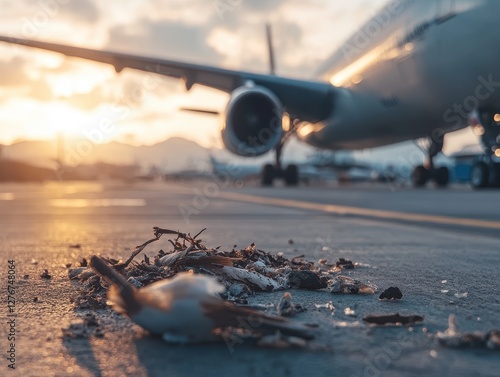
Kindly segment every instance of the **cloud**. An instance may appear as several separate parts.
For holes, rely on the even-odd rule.
[[[116,26],[110,30],[108,48],[119,51],[128,51],[137,54],[183,60],[205,64],[216,64],[221,62],[221,56],[213,49],[206,44],[206,34],[207,30],[205,28],[193,27],[180,22],[164,21],[151,21],[146,19],[142,19],[131,25]]]
[[[26,60],[18,56],[17,56],[8,61],[0,61],[0,87],[10,86],[8,87],[23,85],[28,79],[25,69]]]
[[[51,87],[44,78],[31,79],[26,70],[28,63],[24,58],[19,57],[15,57],[8,61],[0,61],[0,101],[4,102],[16,96],[23,96],[42,101],[53,99]]]
[[[94,109],[107,102],[111,102],[111,98],[104,93],[101,87],[94,87],[90,92],[84,93],[73,93],[68,97],[63,99],[67,102],[73,106],[80,109],[89,111]]]
[[[266,11],[275,10],[280,7],[280,6],[286,2],[285,0],[252,0],[244,1],[246,0],[241,0],[243,9],[262,12],[262,11]]]
[[[348,2],[317,0],[188,0],[143,1],[127,0],[105,2],[97,0],[27,0],[20,2],[0,0],[2,7],[0,34],[22,36],[61,43],[128,52],[134,54],[267,73],[269,69],[264,24],[268,22],[272,23],[278,75],[308,77],[319,61],[324,58],[385,0],[353,0]],[[49,125],[52,121],[51,109],[59,104],[80,119],[82,115],[109,110],[114,103],[129,107],[127,118],[116,122],[122,127],[129,127],[128,133],[136,135],[138,140],[159,138],[167,131],[188,132],[193,138],[218,132],[215,119],[182,114],[176,110],[181,106],[223,109],[228,97],[209,90],[197,96],[198,86],[186,95],[181,81],[164,77],[153,90],[143,90],[145,73],[126,69],[117,76],[111,66],[70,58],[65,59],[58,55],[11,45],[1,46],[0,75],[0,105],[4,113],[15,104],[19,105],[9,116],[13,119],[19,117],[20,104],[26,103],[40,110],[36,115],[27,114]],[[59,3],[59,9],[50,16],[47,25],[36,27],[36,33],[22,35],[26,22],[35,23],[35,15],[44,9],[41,4]],[[219,3],[234,4],[221,18],[215,6]],[[145,134],[142,129],[146,124],[152,129]]]
[[[25,14],[29,19],[31,14],[34,15],[44,13],[53,19],[61,20],[65,18],[69,18],[73,21],[92,23],[96,22],[100,17],[98,9],[92,0],[30,0],[26,2],[30,5],[25,9]]]
[[[91,23],[98,21],[100,17],[98,10],[96,6],[92,1],[88,0],[71,0],[61,8],[64,13],[70,15],[74,19],[84,21]]]

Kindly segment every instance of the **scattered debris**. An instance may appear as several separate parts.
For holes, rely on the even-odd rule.
[[[293,316],[295,313],[295,309],[291,299],[291,295],[289,292],[285,292],[280,301],[278,305],[277,311],[279,315],[287,317]]]
[[[37,260],[33,258],[31,261],[31,264],[36,265],[39,263],[38,260]]]
[[[140,281],[133,277],[131,277],[127,279],[127,282],[136,287],[136,288],[140,288],[144,286]]]
[[[37,303],[39,301],[38,297],[35,296],[33,299],[33,302]]]
[[[344,309],[344,313],[346,316],[355,317],[357,316],[355,310],[352,309],[348,307]]]
[[[398,326],[405,325],[414,325],[423,322],[424,317],[420,315],[416,315],[402,316],[397,313],[396,314],[370,315],[363,318],[363,322],[364,321],[369,324],[385,326],[383,325],[394,325]]]
[[[80,267],[68,270],[68,275],[71,280],[77,280],[84,284],[79,291],[79,297],[74,300],[76,309],[90,309],[94,310],[98,309],[102,309],[106,307],[106,291],[102,285],[101,279],[91,268],[85,267]]]
[[[437,332],[436,338],[441,345],[452,348],[486,348],[492,350],[500,350],[500,330],[493,330],[486,333],[482,332],[476,332],[462,333],[460,332],[457,320],[454,315],[450,315],[448,321],[448,329],[443,332]]]
[[[500,350],[500,330],[493,330],[488,333],[487,342],[487,348],[491,349],[492,350]]]
[[[340,328],[356,328],[361,326],[361,323],[358,321],[338,321],[334,320],[333,323],[335,327]]]
[[[286,285],[291,288],[300,289],[300,288],[305,289],[314,290],[323,289],[327,287],[327,282],[321,279],[319,275],[315,272],[310,270],[298,270],[296,271],[289,271],[287,275],[287,281]]]
[[[323,309],[328,309],[331,313],[333,316],[336,309],[332,301],[327,302],[329,303],[321,304],[315,304],[316,309],[320,310]]]
[[[29,274],[25,274],[24,276],[23,274],[23,279],[26,280],[28,280],[30,276]]]
[[[289,245],[293,245],[294,244],[294,240],[293,239],[289,239],[288,243]]]
[[[354,269],[356,266],[353,262],[347,259],[343,258],[339,258],[335,265],[336,269],[339,270]]]
[[[93,326],[98,327],[99,325],[97,319],[93,313],[89,313],[84,316],[84,323],[88,326]]]
[[[242,283],[232,283],[234,284],[230,285],[226,292],[226,294],[222,297],[230,301],[236,301],[240,300],[245,299],[251,295],[252,293],[248,286]]]
[[[469,297],[468,296],[468,292],[463,292],[465,293],[455,293],[454,297],[455,295],[455,297],[460,299],[465,298]]]
[[[89,336],[103,337],[104,335],[100,326],[97,319],[94,314],[90,313],[84,316],[84,317],[77,320],[70,324],[68,328],[63,328],[62,330],[64,338],[70,338],[72,339],[79,338],[81,339],[91,337]]]
[[[365,284],[359,281],[346,276],[337,276],[331,283],[328,290],[332,293],[355,294],[374,294],[376,290],[376,286]]]
[[[80,267],[78,268],[71,269],[68,271],[68,275],[71,280],[78,278],[79,278],[80,274],[84,273],[83,272],[88,270],[88,268],[86,267]]]
[[[69,268],[67,269],[71,268],[72,264],[73,263],[66,263],[65,266],[65,268]]]
[[[159,297],[164,297],[164,292],[174,289],[168,287],[182,280],[184,288],[187,281],[203,281],[204,292],[210,296],[210,306],[206,311],[208,317],[216,319],[216,327],[208,334],[189,334],[183,337],[176,334],[162,333],[165,340],[178,343],[208,338],[212,339],[217,329],[222,329],[221,333],[240,334],[244,329],[247,337],[253,338],[263,346],[269,344],[279,347],[284,343],[295,344],[294,338],[313,339],[309,325],[291,322],[283,318],[305,310],[301,305],[292,302],[292,296],[288,292],[283,295],[277,308],[280,317],[266,315],[262,310],[269,310],[269,306],[250,307],[246,298],[255,293],[291,289],[325,290],[334,293],[357,294],[374,294],[378,287],[346,276],[337,276],[339,271],[352,269],[360,265],[342,257],[333,265],[328,265],[328,260],[323,260],[318,264],[305,260],[303,254],[289,259],[282,253],[272,254],[258,249],[254,243],[243,249],[237,249],[236,245],[229,251],[225,251],[219,246],[215,248],[207,247],[198,237],[203,231],[194,236],[177,231],[155,227],[153,238],[136,247],[125,262],[107,258],[92,257],[92,269],[84,257],[79,267],[68,270],[69,279],[80,281],[82,285],[74,302],[78,309],[99,309],[107,306],[106,293],[110,283],[94,272],[94,262],[100,260],[109,270],[98,272],[123,288],[110,288],[109,301],[114,303],[115,309],[127,313],[127,306],[121,293],[124,289]],[[159,250],[153,255],[134,260],[147,246],[159,240],[163,235],[170,235],[170,250]],[[242,324],[233,318],[259,318],[262,323],[256,328],[242,329]],[[315,305],[317,309],[327,309],[333,314],[336,308],[331,301],[322,305]],[[129,313],[132,319],[145,328],[155,333],[149,321],[144,323]],[[343,312],[349,316],[356,316],[354,310],[348,308]],[[78,336],[78,323],[69,333]],[[189,330],[196,332],[196,326],[188,326]],[[220,297],[233,303],[224,302]]]
[[[255,292],[265,292],[289,289],[305,289],[314,290],[325,289],[334,284],[340,278],[334,275],[334,271],[325,271],[318,267],[312,262],[304,260],[302,255],[289,259],[285,258],[281,252],[275,255],[258,249],[254,244],[238,251],[235,247],[230,251],[224,251],[219,248],[208,248],[196,237],[202,232],[195,236],[171,230],[154,227],[154,237],[136,248],[124,263],[110,259],[104,259],[127,279],[132,278],[135,286],[139,287],[139,282],[143,286],[172,277],[181,272],[188,271],[214,276],[227,288],[223,298],[236,302],[240,302]],[[174,249],[167,251],[159,250],[153,258],[145,257],[140,261],[134,261],[135,257],[149,245],[158,240],[164,234],[176,236],[169,242]],[[353,280],[342,283],[342,289],[346,290],[350,284],[349,293],[366,293],[374,288],[362,284],[358,287],[353,287],[357,282]],[[69,275],[71,279],[85,280],[86,274],[82,268],[87,267],[87,260],[83,259],[79,268],[70,270]],[[341,258],[341,264],[349,267],[353,263]]]
[[[385,300],[392,301],[401,300],[403,296],[402,292],[401,291],[398,287],[390,287],[382,292],[379,297],[379,300]]]
[[[81,249],[81,245],[79,244],[71,244],[70,243],[69,248],[76,249]]]
[[[91,266],[101,275],[113,283],[108,295],[116,311],[127,314],[133,321],[152,333],[161,335],[165,341],[173,343],[186,343],[210,341],[216,340],[217,329],[236,328],[241,328],[255,335],[264,336],[280,331],[283,335],[311,340],[315,337],[308,325],[290,321],[282,317],[270,316],[260,311],[251,309],[226,302],[216,295],[224,291],[224,287],[214,277],[186,272],[178,273],[175,277],[151,284],[141,289],[137,289],[128,282],[115,270],[102,259],[95,256],[91,260]],[[182,300],[183,305],[175,305],[176,300]],[[185,316],[187,310],[189,310],[189,315]]]
[[[306,310],[301,304],[296,304],[292,302],[291,294],[289,292],[285,292],[280,301],[278,305],[277,310],[278,315],[285,317],[289,317],[293,316],[297,313],[298,313],[302,312]]]
[[[206,267],[207,270],[220,277],[229,284],[236,282],[242,283],[248,286],[251,290],[268,292],[283,289],[283,286],[279,284],[279,282],[274,279],[257,272],[236,267],[226,266],[221,267],[212,265]]]
[[[43,279],[51,279],[52,277],[49,273],[47,269],[45,269],[43,273],[39,276]]]

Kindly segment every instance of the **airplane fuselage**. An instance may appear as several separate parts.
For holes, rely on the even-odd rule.
[[[500,1],[490,0],[395,0],[388,5],[353,36],[319,69],[318,76],[340,89],[333,99],[331,116],[323,122],[301,126],[297,135],[304,141],[319,147],[333,149],[358,149],[374,147],[422,137],[438,137],[448,132],[466,127],[468,123],[468,114],[477,109],[498,109],[500,104],[500,33],[496,30],[500,13]]]

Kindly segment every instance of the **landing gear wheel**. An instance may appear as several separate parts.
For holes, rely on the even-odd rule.
[[[476,162],[473,166],[471,172],[471,184],[474,189],[480,189],[488,187],[489,179],[489,170],[487,164],[483,162]]]
[[[420,165],[415,168],[412,175],[412,180],[414,187],[424,187],[426,184],[429,178],[429,173],[427,169],[424,166]]]
[[[443,188],[448,186],[449,182],[449,172],[448,168],[444,167],[439,167],[435,172],[435,181],[438,187],[439,187]]]
[[[490,172],[489,181],[490,187],[499,188],[500,188],[500,164],[498,163],[492,163],[490,168]]]
[[[276,176],[276,172],[275,167],[271,164],[266,164],[263,169],[261,177],[261,180],[262,186],[272,186],[274,180]]]
[[[285,182],[287,186],[297,186],[299,182],[299,176],[298,169],[297,165],[291,164],[285,169],[284,176]]]

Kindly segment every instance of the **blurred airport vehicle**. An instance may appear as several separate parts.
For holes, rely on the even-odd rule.
[[[113,65],[117,72],[130,68],[183,79],[187,90],[198,84],[221,90],[232,95],[222,114],[223,121],[222,139],[227,149],[240,156],[253,157],[275,150],[277,161],[264,167],[261,177],[263,185],[271,185],[276,178],[283,178],[289,186],[299,183],[299,167],[295,164],[281,165],[281,150],[291,134],[307,143],[324,149],[365,149],[415,139],[427,138],[427,164],[415,167],[412,177],[415,186],[423,186],[432,179],[438,186],[447,186],[450,176],[448,168],[434,166],[434,159],[442,150],[446,133],[470,126],[482,139],[484,154],[472,167],[471,182],[476,189],[500,184],[500,168],[494,157],[500,157],[500,68],[500,52],[493,47],[500,44],[500,34],[496,33],[500,2],[493,0],[476,1],[464,0],[401,0],[387,5],[352,36],[319,68],[311,80],[286,78],[276,75],[271,32],[267,27],[270,64],[270,74],[260,74],[108,51],[103,51],[5,36],[0,36],[1,41],[33,47]],[[208,109],[189,109],[213,115],[221,112]]]

